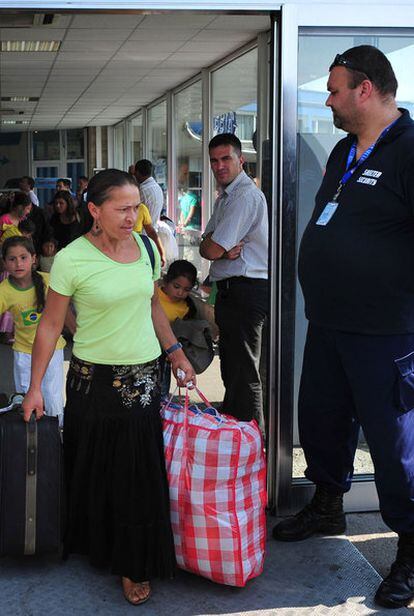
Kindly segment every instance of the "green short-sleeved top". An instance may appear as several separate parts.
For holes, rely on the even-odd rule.
[[[160,277],[160,257],[154,243],[155,266],[153,271],[148,253],[139,234],[133,233],[141,252],[140,259],[131,263],[119,263],[108,257],[83,236],[74,241],[56,255],[50,275],[50,288],[61,295],[72,296],[76,311],[77,328],[74,338],[73,354],[80,359],[94,363],[110,365],[122,365],[139,364],[151,361],[160,355],[161,350],[153,326],[151,314],[151,300],[154,290],[153,282]]]

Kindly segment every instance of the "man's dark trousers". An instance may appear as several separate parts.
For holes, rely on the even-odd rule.
[[[407,356],[414,351],[414,334],[376,336],[349,333],[326,329],[310,324],[307,335],[299,397],[299,420],[300,438],[308,466],[306,476],[316,484],[323,484],[336,493],[349,490],[353,473],[353,464],[360,426],[362,427],[369,446],[375,469],[375,478],[380,504],[381,513],[386,524],[397,533],[414,533],[414,392],[410,377],[410,366],[414,364],[414,359]]]
[[[233,277],[217,283],[218,289],[215,306],[215,317],[219,330],[219,345],[221,372],[222,379],[225,387],[225,395],[223,403],[223,412],[234,416],[241,421],[257,420],[262,431],[264,430],[262,387],[259,372],[261,345],[261,339],[263,324],[268,311],[268,285],[267,280],[241,277]]]

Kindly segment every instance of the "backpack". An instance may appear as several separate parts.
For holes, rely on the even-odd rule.
[[[204,372],[213,360],[214,354],[212,338],[208,321],[200,319],[176,319],[171,325],[172,330],[178,341],[182,344],[184,352],[197,374]]]

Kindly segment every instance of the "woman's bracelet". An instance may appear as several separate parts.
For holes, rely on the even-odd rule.
[[[171,354],[177,350],[182,349],[182,344],[179,342],[177,342],[165,350],[166,355],[170,355]]]

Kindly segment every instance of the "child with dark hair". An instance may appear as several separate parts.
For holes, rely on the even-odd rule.
[[[58,246],[58,241],[54,238],[49,238],[43,242],[41,255],[39,257],[39,269],[40,271],[49,273],[53,264],[54,259],[57,252]]]
[[[0,245],[8,235],[20,235],[18,228],[19,222],[25,218],[29,214],[32,207],[31,201],[28,195],[23,192],[17,191],[9,203],[8,212],[0,216]],[[10,344],[14,342],[13,331],[13,320],[12,316],[8,311],[3,314],[0,313],[0,334],[2,334],[6,343]],[[2,267],[0,262],[0,282],[8,277],[8,273]]]
[[[36,257],[35,250],[31,239],[21,236],[14,236],[5,240],[2,245],[2,256],[5,268],[9,276],[0,285],[0,312],[10,311],[13,317],[15,332],[15,340],[13,345],[14,357],[14,379],[16,392],[26,393],[30,383],[31,361],[32,348],[38,324],[44,307],[48,284],[48,274],[38,272],[34,269]],[[65,345],[64,339],[60,336],[42,382],[42,390],[45,400],[45,408],[48,415],[58,416],[60,425],[63,421],[63,349]]]
[[[197,271],[194,265],[185,260],[175,260],[169,267],[159,287],[157,287],[158,298],[162,308],[171,324],[177,319],[192,319],[196,317],[196,308],[194,303],[189,295],[193,288],[198,284],[197,277]],[[171,379],[171,368],[164,355],[161,359],[162,380],[161,383],[161,394],[162,398],[168,397]]]

